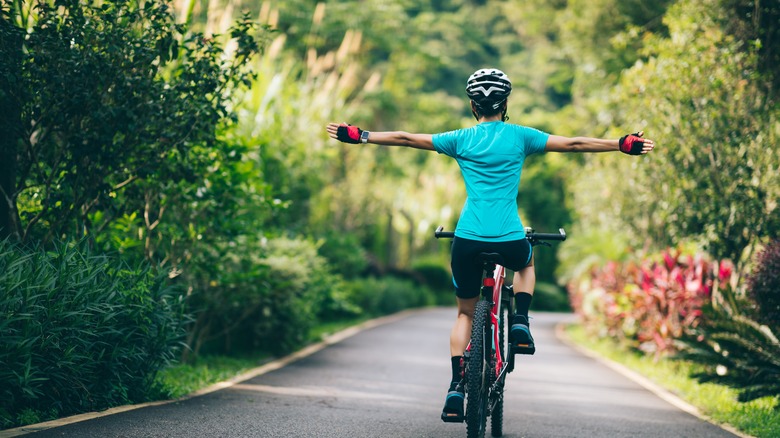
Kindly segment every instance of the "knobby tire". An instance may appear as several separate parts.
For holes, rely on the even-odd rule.
[[[467,373],[467,405],[466,410],[467,438],[484,438],[487,422],[488,396],[489,387],[491,380],[490,375],[492,371],[486,355],[486,349],[491,348],[490,335],[488,320],[490,312],[490,303],[481,299],[477,304],[472,325],[471,344]]]

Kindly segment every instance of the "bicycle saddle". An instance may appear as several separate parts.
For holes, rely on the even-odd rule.
[[[500,265],[504,265],[504,259],[500,254],[496,253],[489,253],[485,252],[481,253],[477,256],[477,261],[481,263],[489,262]]]

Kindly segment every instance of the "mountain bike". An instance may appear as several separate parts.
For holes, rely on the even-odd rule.
[[[513,293],[511,286],[504,285],[505,271],[501,255],[496,253],[480,253],[477,262],[483,266],[483,276],[480,300],[477,303],[473,318],[471,338],[464,354],[462,380],[461,384],[466,396],[465,418],[468,438],[481,438],[485,436],[487,424],[487,417],[491,417],[491,436],[500,437],[503,433],[503,396],[506,376],[515,369],[515,354],[532,354],[536,351],[534,345],[509,343],[508,322],[512,315]],[[562,241],[566,239],[566,233],[562,227],[558,233],[537,233],[531,228],[526,227],[526,237],[532,246],[542,245],[551,246],[547,241]],[[441,226],[436,229],[434,234],[436,238],[454,238],[454,232],[445,232]],[[461,417],[449,419],[443,416],[445,422],[463,422]]]

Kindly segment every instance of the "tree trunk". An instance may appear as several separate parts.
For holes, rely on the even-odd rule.
[[[18,241],[21,235],[21,226],[16,203],[16,186],[18,151],[22,130],[21,108],[17,94],[21,80],[21,67],[23,40],[23,32],[2,16],[0,16],[0,115],[0,179],[0,239],[11,238]]]

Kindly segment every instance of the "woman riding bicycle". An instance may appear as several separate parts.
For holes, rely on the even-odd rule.
[[[566,137],[548,134],[532,128],[506,123],[507,100],[513,88],[507,75],[497,69],[487,68],[478,70],[468,78],[466,89],[472,112],[479,124],[472,127],[438,134],[414,134],[400,131],[386,132],[371,132],[345,124],[329,123],[326,129],[330,137],[346,143],[369,143],[388,146],[402,146],[438,152],[454,158],[460,167],[468,196],[458,221],[452,246],[451,262],[458,312],[450,337],[452,377],[443,412],[463,414],[464,395],[458,384],[461,379],[461,359],[470,339],[472,321],[481,286],[482,266],[474,260],[482,252],[494,252],[502,255],[505,267],[514,271],[513,287],[516,312],[511,321],[510,342],[534,345],[527,318],[535,286],[532,248],[525,236],[525,230],[518,214],[517,199],[522,167],[526,156],[541,152],[604,152],[619,151],[632,155],[646,154],[655,148],[652,140],[642,138],[642,132],[611,140],[585,137]]]

